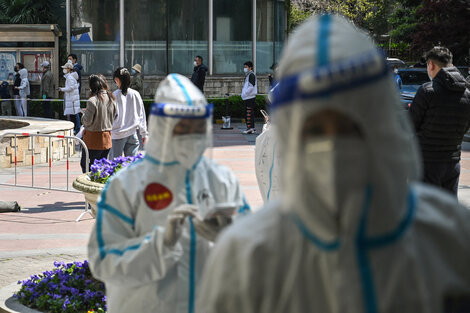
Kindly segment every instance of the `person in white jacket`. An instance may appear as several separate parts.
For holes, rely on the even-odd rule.
[[[64,93],[64,114],[70,122],[71,118],[71,114],[75,116],[75,125],[74,129],[75,133],[79,132],[81,126],[79,113],[80,111],[80,102],[79,91],[78,74],[74,70],[73,64],[71,62],[67,62],[66,64],[62,66],[65,79],[66,78],[65,87],[59,89]]]
[[[113,78],[118,88],[113,94],[115,96],[118,114],[113,124],[112,135],[112,146],[109,157],[111,160],[116,157],[125,156],[133,156],[137,154],[139,149],[139,139],[137,135],[138,130],[140,134],[144,145],[148,134],[147,127],[146,114],[141,96],[136,90],[129,88],[131,80],[129,71],[125,68],[120,67],[113,73]]]
[[[170,73],[160,84],[157,90],[149,121],[150,134],[144,159],[136,162],[116,174],[105,187],[98,202],[96,222],[89,241],[88,250],[91,270],[94,277],[104,282],[106,287],[107,309],[109,313],[128,312],[188,313],[192,312],[202,270],[214,240],[225,223],[215,223],[203,221],[209,210],[223,204],[243,212],[250,210],[237,179],[229,169],[201,156],[211,141],[213,105],[208,105],[201,91],[184,76]]]
[[[460,205],[454,197],[432,186],[420,183],[421,169],[419,150],[409,118],[401,107],[396,87],[383,55],[367,34],[342,17],[333,15],[312,16],[294,32],[284,49],[277,73],[279,86],[273,97],[272,115],[283,163],[281,178],[283,187],[281,200],[236,223],[221,235],[207,263],[196,308],[196,313],[273,313],[280,312],[359,313],[415,313],[468,312],[470,289],[470,210]]]
[[[19,94],[21,103],[22,115],[23,116],[27,116],[27,98],[30,94],[30,86],[28,78],[28,72],[26,68],[22,67],[19,71],[20,79],[21,77],[21,82],[20,86],[16,87],[16,89],[19,89]],[[17,66],[20,65],[22,66],[22,64],[18,62]]]

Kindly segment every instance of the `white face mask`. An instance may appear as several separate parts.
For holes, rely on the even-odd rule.
[[[396,74],[398,74],[398,69],[395,69],[392,71]]]
[[[301,154],[301,158],[304,168],[300,183],[305,203],[313,205],[318,204],[324,206],[337,218],[341,213],[341,209],[349,198],[349,193],[363,192],[367,179],[367,151],[365,142],[361,139],[357,138],[347,138],[333,139],[326,137],[320,137],[317,139],[311,139],[306,142],[304,150]]]
[[[245,67],[244,69],[244,73],[247,73],[248,72],[248,68]]]
[[[197,65],[197,62],[195,60],[193,63],[194,67],[198,66]]]
[[[67,69],[63,69],[63,72],[64,74],[68,74],[68,70]]]
[[[186,169],[191,169],[201,157],[205,150],[207,145],[207,136],[204,134],[189,134],[187,135],[178,135],[173,137],[173,152],[174,150],[176,160]]]

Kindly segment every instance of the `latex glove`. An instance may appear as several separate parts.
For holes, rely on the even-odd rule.
[[[198,209],[195,205],[184,204],[179,206],[169,215],[167,219],[167,223],[164,236],[164,244],[168,247],[172,248],[174,246],[181,236],[185,219],[188,216],[196,216],[198,212]]]
[[[215,217],[208,220],[202,220],[198,218],[193,219],[194,226],[197,233],[204,238],[209,241],[214,242],[221,231],[226,227],[232,223],[232,217],[219,215]]]

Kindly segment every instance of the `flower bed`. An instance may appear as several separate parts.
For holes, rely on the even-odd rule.
[[[115,158],[111,161],[105,158],[97,160],[91,165],[91,171],[89,174],[90,179],[92,181],[104,184],[107,182],[110,177],[121,169],[126,167],[133,162],[143,158],[144,157],[141,153],[135,156],[123,157],[119,157]]]
[[[22,285],[20,289],[14,296],[22,305],[45,312],[57,313],[60,312],[86,312],[90,313],[95,312],[106,312],[106,300],[104,284],[92,277],[87,260],[83,262],[75,262],[66,264],[63,262],[54,262],[55,268],[51,271],[47,271],[40,275],[32,275],[29,279],[17,282]]]

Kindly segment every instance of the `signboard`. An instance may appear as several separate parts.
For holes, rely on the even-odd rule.
[[[0,81],[9,80],[13,80],[14,72],[14,67],[17,62],[16,60],[17,54],[16,52],[12,51],[0,51]]]

